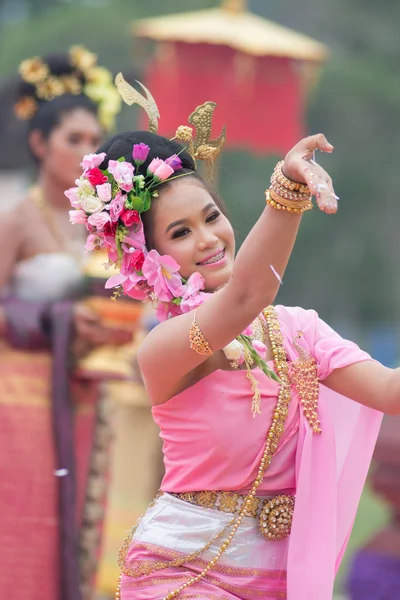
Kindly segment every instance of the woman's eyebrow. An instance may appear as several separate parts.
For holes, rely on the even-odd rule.
[[[165,233],[167,233],[173,228],[176,226],[181,225],[187,222],[189,220],[186,218],[182,218],[184,219],[177,220],[169,224],[167,228]],[[205,213],[210,209],[217,205],[213,202],[211,202],[204,207],[201,212]]]

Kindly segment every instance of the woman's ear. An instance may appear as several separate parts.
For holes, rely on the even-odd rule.
[[[31,150],[34,156],[40,161],[44,160],[47,145],[47,141],[44,137],[42,132],[38,129],[34,129],[29,135],[28,139],[28,143]]]

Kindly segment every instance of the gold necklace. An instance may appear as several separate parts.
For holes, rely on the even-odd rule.
[[[38,185],[31,186],[31,188],[29,193],[33,201],[38,208],[41,212],[43,216],[47,226],[54,238],[59,245],[61,250],[64,251],[66,250],[65,241],[57,224],[53,214],[50,208],[48,203],[45,198],[42,188]]]
[[[222,555],[230,546],[237,531],[247,512],[254,502],[254,498],[268,468],[277,449],[284,430],[291,398],[289,370],[283,343],[283,336],[275,309],[271,305],[263,313],[266,320],[266,326],[274,358],[275,369],[282,383],[279,390],[277,403],[272,418],[272,422],[267,434],[264,450],[259,466],[257,476],[250,491],[245,497],[238,514],[202,548],[188,555],[169,561],[159,561],[149,565],[144,561],[141,566],[134,569],[126,566],[126,557],[134,534],[139,524],[134,526],[124,541],[118,555],[118,563],[121,569],[118,587],[115,594],[115,599],[120,600],[122,574],[137,578],[143,575],[147,575],[159,570],[179,566],[192,561],[211,546],[213,542],[221,538],[231,528],[230,532],[226,540],[220,547],[215,556],[198,575],[180,586],[174,591],[169,593],[163,600],[174,600],[180,593],[191,585],[203,579],[208,572],[219,560]]]

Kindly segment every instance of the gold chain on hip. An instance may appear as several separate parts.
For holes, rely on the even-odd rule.
[[[274,360],[275,369],[282,383],[278,393],[278,398],[272,418],[272,422],[267,434],[263,455],[260,462],[257,475],[250,492],[246,495],[238,514],[202,548],[190,554],[171,561],[159,561],[151,563],[147,561],[142,561],[142,565],[134,569],[126,566],[126,559],[130,544],[138,524],[132,529],[124,541],[118,555],[118,563],[121,569],[119,584],[115,596],[116,600],[120,600],[122,574],[137,578],[142,575],[149,575],[155,571],[182,565],[193,560],[203,552],[210,548],[213,542],[221,538],[230,527],[231,529],[228,537],[222,544],[214,557],[197,576],[193,577],[166,596],[163,600],[172,600],[188,587],[204,578],[209,570],[213,568],[223,554],[230,546],[236,533],[246,514],[248,509],[252,504],[257,491],[277,449],[284,430],[291,398],[289,371],[280,324],[274,307],[270,306],[263,311]]]

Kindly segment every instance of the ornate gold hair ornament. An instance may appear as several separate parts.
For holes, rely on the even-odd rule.
[[[141,87],[145,91],[146,97],[132,87],[123,77],[122,73],[118,73],[115,79],[115,84],[118,91],[123,100],[127,105],[131,106],[134,104],[141,106],[145,111],[149,119],[149,132],[156,133],[158,129],[158,120],[160,117],[159,111],[156,103],[153,97],[147,88],[137,80],[135,80]]]
[[[213,178],[214,162],[220,153],[226,141],[226,125],[223,126],[221,133],[217,139],[211,139],[212,123],[213,114],[217,105],[215,102],[208,101],[197,107],[190,115],[188,119],[188,123],[196,128],[196,136],[193,138],[193,131],[192,127],[181,125],[176,131],[175,135],[171,140],[178,140],[188,144],[187,149],[196,164],[197,159],[205,162],[207,170],[207,177],[211,182]],[[147,114],[149,119],[149,131],[156,133],[158,129],[158,118],[160,117],[157,105],[149,90],[144,85],[137,81],[146,94],[146,97],[133,88],[125,79],[120,72],[115,79],[115,83],[118,91],[125,103],[129,105],[137,104],[143,108]]]

